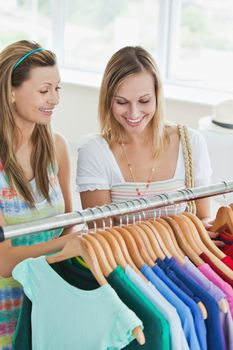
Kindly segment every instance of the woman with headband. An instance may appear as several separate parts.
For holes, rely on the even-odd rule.
[[[30,222],[34,220],[72,211],[72,205],[70,185],[70,165],[67,144],[62,136],[51,132],[50,124],[54,111],[59,102],[60,77],[54,53],[41,47],[37,43],[24,40],[13,43],[5,48],[0,54],[0,193],[0,226]],[[0,243],[0,349],[7,350],[12,349],[12,340],[22,301],[22,288],[11,276],[12,270],[16,264],[28,257],[35,257],[52,253],[61,249],[65,243],[73,235],[63,235],[70,230],[56,229],[20,237]]]

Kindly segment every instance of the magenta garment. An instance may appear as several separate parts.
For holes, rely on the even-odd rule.
[[[199,271],[197,267],[190,261],[188,257],[185,257],[185,263],[183,266],[184,269],[189,275],[191,277],[203,288],[218,302],[222,299],[224,298],[226,299],[225,293],[205,276],[201,271]],[[220,321],[222,329],[224,336],[225,344],[225,349],[229,350],[233,350],[233,323],[230,308],[227,313],[223,313],[219,307],[219,313]],[[227,299],[226,302],[228,304]]]
[[[199,266],[198,265],[198,269],[211,281],[224,292],[225,295],[229,305],[231,313],[232,318],[233,316],[233,290],[231,286],[226,282],[206,263],[203,264]]]
[[[222,299],[226,297],[223,291],[200,271],[198,269],[189,259],[188,257],[185,257],[185,263],[183,266],[184,269],[189,275],[191,277],[202,287],[218,302]]]

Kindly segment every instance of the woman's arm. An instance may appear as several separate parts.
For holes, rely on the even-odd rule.
[[[32,257],[36,257],[56,252],[61,250],[64,246],[67,241],[78,234],[73,232],[73,233],[55,239],[44,243],[37,244],[30,246],[21,246],[13,247],[10,240],[5,241],[0,243],[0,277],[10,277],[13,269],[18,263],[27,258]],[[5,226],[5,222],[3,214],[0,211],[0,226]]]
[[[83,209],[97,207],[95,206],[100,206],[105,205],[111,203],[111,199],[110,190],[95,190],[93,191],[89,191],[81,192],[80,194],[82,206]],[[96,223],[97,227],[102,227],[103,225],[102,220],[97,220]],[[110,220],[108,219],[104,219],[106,225],[110,225]],[[88,226],[91,228],[93,225],[91,222]]]
[[[0,243],[0,277],[10,277],[13,269],[17,264],[27,258],[32,257],[38,257],[44,255],[53,253],[61,250],[64,246],[68,239],[72,239],[76,234],[72,234],[66,235],[44,243],[37,244],[30,246],[21,246],[13,247],[10,240],[5,241]]]
[[[196,205],[197,212],[196,214],[203,222],[204,223],[210,220],[211,214],[211,203],[210,198],[204,198],[195,201]]]
[[[71,181],[71,169],[70,160],[67,142],[63,136],[59,134],[55,134],[55,142],[56,154],[58,166],[58,180],[60,185],[64,200],[65,206],[65,213],[67,213],[72,212],[73,208],[72,202]],[[75,226],[69,226],[63,230],[62,235],[68,234],[74,232],[75,232]]]
[[[72,205],[71,184],[71,169],[70,160],[67,142],[66,141],[63,136],[59,135],[61,134],[56,134],[55,137],[55,142],[56,154],[58,166],[58,179],[64,199],[65,207],[65,213],[71,212],[73,208]]]

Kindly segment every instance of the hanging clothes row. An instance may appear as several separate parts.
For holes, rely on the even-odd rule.
[[[71,349],[121,349],[200,350],[233,350],[233,273],[232,266],[233,260],[215,246],[202,223],[195,215],[188,213],[136,222],[87,232],[69,241],[62,251],[52,256],[27,259],[16,266],[12,276],[23,285],[25,296],[14,342],[15,349],[61,349],[65,346]]]

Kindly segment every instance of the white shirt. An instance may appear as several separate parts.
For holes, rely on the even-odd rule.
[[[76,182],[78,192],[100,189],[111,189],[114,184],[125,183],[125,181],[113,153],[105,139],[99,135],[96,135],[85,143],[78,151],[77,173]],[[201,186],[209,184],[212,171],[211,167],[206,143],[203,137],[199,131],[193,129],[189,129],[193,160],[193,167],[195,182],[195,186]],[[173,179],[185,179],[185,166],[183,152],[181,142],[179,146],[179,151],[175,173]]]

